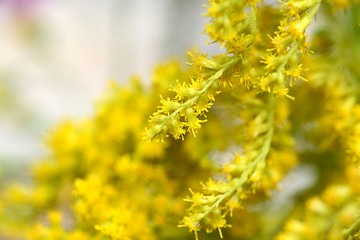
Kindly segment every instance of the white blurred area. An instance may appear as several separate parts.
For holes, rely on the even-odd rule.
[[[35,160],[47,153],[42,143],[42,139],[55,124],[65,118],[80,118],[92,113],[92,103],[106,87],[108,80],[112,79],[124,83],[135,73],[141,76],[145,82],[149,79],[152,69],[157,62],[176,56],[184,60],[186,51],[195,46],[203,49],[207,37],[201,34],[207,19],[200,15],[206,10],[201,6],[207,1],[178,0],[32,0],[0,0],[0,175],[10,166]]]

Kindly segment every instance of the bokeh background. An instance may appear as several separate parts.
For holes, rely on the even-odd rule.
[[[42,142],[48,131],[64,118],[81,118],[91,114],[93,102],[105,91],[109,79],[125,83],[132,74],[138,74],[148,85],[152,70],[156,63],[176,56],[185,62],[186,52],[196,46],[210,52],[219,50],[216,46],[205,46],[206,36],[201,33],[205,24],[208,20],[200,15],[206,11],[202,6],[206,1],[180,0],[60,0],[0,0],[0,174],[5,179],[22,177],[28,165],[46,155],[46,149]]]

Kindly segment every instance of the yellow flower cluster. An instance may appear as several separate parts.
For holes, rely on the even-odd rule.
[[[305,80],[301,75],[303,66],[298,64],[297,50],[303,53],[308,51],[308,43],[306,43],[307,36],[305,31],[312,21],[313,16],[317,13],[321,0],[316,0],[310,1],[306,0],[302,1],[286,1],[282,2],[284,18],[280,22],[278,29],[271,38],[272,48],[266,50],[271,53],[264,58],[263,62],[267,70],[265,74],[259,78],[259,87],[261,91],[273,92],[279,95],[283,95],[291,98],[288,94],[288,90],[287,85],[292,86],[295,80],[298,78]]]
[[[188,210],[188,214],[183,219],[180,226],[185,226],[197,235],[197,232],[204,228],[208,233],[217,230],[222,238],[222,233],[221,229],[230,226],[226,219],[227,214],[233,215],[234,210],[245,207],[246,201],[256,201],[263,199],[262,195],[269,196],[270,190],[276,188],[278,183],[287,172],[292,167],[297,163],[297,154],[292,151],[294,143],[288,132],[290,127],[283,125],[288,116],[288,106],[287,101],[275,102],[272,95],[260,96],[253,90],[253,96],[249,95],[245,95],[246,107],[247,110],[240,115],[244,122],[241,125],[243,132],[242,138],[236,142],[243,150],[230,161],[223,166],[223,172],[227,177],[226,179],[217,181],[210,179],[204,184],[202,184],[202,192],[195,192],[191,191],[192,196],[185,199],[185,201],[191,202],[192,206]]]
[[[360,209],[354,196],[350,188],[345,185],[334,185],[329,187],[319,196],[315,196],[308,199],[305,203],[304,209],[302,209],[302,219],[289,219],[285,225],[283,232],[276,236],[276,240],[319,239],[348,239],[356,231],[360,224],[359,217]]]
[[[320,0],[289,0],[281,2],[279,6],[266,5],[255,0],[211,0],[206,15],[211,18],[205,30],[211,41],[226,49],[226,53],[213,56],[196,51],[190,54],[192,66],[184,70],[176,60],[159,65],[154,72],[150,89],[144,88],[137,77],[133,77],[129,85],[121,87],[114,83],[97,104],[93,115],[80,121],[66,120],[55,128],[46,138],[50,154],[32,168],[32,184],[15,184],[0,187],[0,237],[19,236],[31,240],[59,239],[94,240],[139,240],[194,239],[207,239],[242,239],[257,240],[360,239],[360,167],[360,72],[357,68],[360,64],[360,7],[352,1],[345,4],[336,1],[320,3]],[[312,185],[293,194],[286,187],[304,166],[317,176]],[[311,51],[306,31],[316,15],[323,23],[313,31]],[[278,201],[272,195],[283,187],[289,197],[288,201]],[[347,6],[347,14],[332,10]],[[150,126],[143,132],[150,116]],[[161,107],[156,108],[160,96]],[[185,136],[190,131],[194,136]]]
[[[34,186],[19,185],[9,186],[2,191],[0,198],[1,206],[0,212],[1,218],[7,220],[0,223],[0,233],[19,234],[32,240],[57,239],[155,239],[160,235],[171,238],[176,232],[177,218],[181,217],[184,207],[183,200],[175,195],[185,195],[185,189],[176,182],[181,179],[190,183],[199,181],[198,174],[209,171],[210,165],[200,166],[190,155],[186,160],[180,159],[182,168],[187,169],[191,168],[197,171],[179,175],[175,174],[178,169],[177,163],[177,154],[184,156],[188,155],[186,148],[171,148],[172,144],[163,144],[141,141],[143,128],[151,111],[153,111],[158,94],[165,91],[164,87],[175,82],[179,75],[183,74],[178,62],[173,61],[159,66],[154,72],[154,87],[151,93],[141,87],[136,76],[128,87],[120,87],[113,82],[107,94],[98,102],[94,116],[80,122],[64,121],[45,140],[52,151],[48,158],[38,163],[33,169]],[[171,223],[175,227],[175,232],[162,231],[162,227]],[[157,84],[156,79],[165,77],[168,82],[163,86]],[[43,215],[50,211],[49,219]],[[200,155],[206,154],[199,151]]]
[[[303,136],[309,144],[307,152],[316,151],[318,156],[316,158],[326,158],[324,159],[311,159],[316,167],[322,167],[317,194],[313,194],[305,199],[298,200],[305,203],[296,205],[291,218],[287,221],[282,232],[277,235],[276,239],[355,239],[359,239],[360,214],[359,197],[359,187],[358,183],[360,179],[358,147],[359,135],[359,104],[357,100],[359,92],[358,80],[360,75],[352,67],[352,61],[356,61],[355,53],[337,51],[333,56],[325,54],[305,58],[305,62],[312,70],[307,76],[311,84],[299,89],[299,101],[309,97],[318,102],[318,106],[313,106],[302,113],[296,114],[306,116],[308,123],[314,125],[308,130],[303,130]],[[332,42],[327,42],[334,46],[340,47],[344,43],[341,38],[354,39],[351,32],[343,33]],[[316,35],[314,41],[319,51],[324,51],[325,46],[320,44],[329,41],[328,36]],[[350,61],[341,59],[345,53]],[[351,21],[347,23],[352,27]],[[346,43],[351,45],[351,40]],[[344,74],[346,70],[350,71]]]
[[[171,133],[175,139],[183,138],[184,134],[189,131],[195,135],[197,131],[201,126],[200,123],[206,122],[205,114],[211,106],[215,96],[220,93],[219,88],[220,84],[227,85],[232,85],[229,79],[234,73],[234,69],[239,68],[242,61],[246,61],[246,57],[255,37],[256,29],[256,1],[252,2],[240,2],[232,0],[230,1],[210,1],[211,6],[208,9],[208,14],[212,19],[206,28],[209,35],[214,41],[222,45],[225,45],[228,51],[226,55],[209,56],[206,54],[200,54],[196,49],[195,53],[188,53],[192,58],[192,72],[189,77],[191,79],[178,83],[172,90],[177,93],[174,99],[161,99],[161,108],[151,116],[150,121],[153,125],[150,129],[146,131],[145,140],[152,140],[163,141]]]
[[[55,240],[67,239],[72,240],[86,240],[93,239],[91,235],[87,233],[82,231],[76,230],[73,232],[69,232],[65,231],[62,225],[63,218],[62,217],[59,211],[51,211],[46,214],[48,215],[47,216],[48,226],[45,227],[44,225],[40,224],[36,224],[32,230],[30,231],[28,235],[29,239],[40,240],[54,239]]]
[[[207,9],[207,14],[204,16],[210,17],[211,21],[206,26],[206,33],[209,37],[209,41],[217,42],[223,47],[225,46],[228,53],[232,53],[236,55],[240,55],[248,51],[254,39],[256,31],[256,5],[260,0],[239,1],[233,0],[218,1],[210,0]],[[246,10],[251,7],[251,12]]]
[[[267,179],[263,175],[276,127],[274,121],[277,103],[276,96],[289,96],[286,80],[291,86],[295,79],[301,77],[302,66],[298,64],[297,51],[303,52],[307,51],[307,47],[305,31],[319,7],[321,1],[291,1],[282,3],[285,18],[280,21],[280,25],[271,41],[272,48],[260,49],[269,46],[257,44],[253,51],[251,47],[256,39],[257,25],[261,26],[265,19],[258,20],[256,2],[238,1],[210,1],[207,16],[211,17],[211,21],[207,26],[206,30],[210,38],[226,48],[228,54],[209,57],[203,54],[192,55],[196,82],[191,77],[191,84],[180,83],[174,89],[176,95],[174,100],[162,100],[162,105],[149,121],[156,124],[146,134],[145,139],[150,140],[154,139],[164,141],[170,131],[175,139],[182,138],[186,131],[196,132],[205,120],[198,118],[211,107],[221,83],[239,88],[245,87],[254,89],[249,91],[254,93],[252,100],[255,104],[245,104],[245,116],[237,115],[244,120],[242,132],[247,132],[247,141],[235,143],[240,147],[244,148],[242,155],[236,158],[229,164],[225,164],[224,171],[227,175],[226,183],[218,182],[218,188],[210,188],[206,183],[203,188],[203,193],[192,192],[192,197],[187,199],[193,204],[188,210],[188,214],[179,226],[186,226],[197,235],[198,231],[203,228],[208,232],[218,229],[221,237],[221,228],[229,226],[224,218],[235,206],[240,207],[240,199],[244,199],[247,194],[247,189],[256,189],[255,185],[260,185],[262,179],[265,192],[269,192],[270,186],[274,187],[289,167],[272,160],[278,168],[267,169]],[[260,70],[251,68],[251,63],[261,60],[264,51],[270,51],[275,52],[265,58],[265,73],[262,65],[257,65]],[[288,142],[292,142],[291,137],[285,133],[282,142]],[[248,59],[247,55],[261,53],[258,57]],[[292,160],[290,164],[284,164],[291,167],[297,160]],[[270,92],[263,96],[260,92]],[[290,159],[296,159],[296,155]]]
[[[204,112],[207,112],[215,100],[214,96],[220,93],[219,86],[224,85],[242,84],[256,89],[260,92],[271,92],[277,95],[290,97],[286,85],[292,86],[295,79],[299,78],[305,80],[301,75],[303,66],[298,64],[297,51],[307,52],[307,47],[305,31],[310,24],[320,5],[320,1],[291,1],[282,3],[285,18],[281,20],[278,30],[274,32],[275,36],[271,40],[273,46],[269,49],[262,49],[273,53],[260,55],[261,62],[265,63],[265,72],[254,69],[249,62],[248,55],[251,50],[257,35],[257,25],[262,25],[257,22],[256,14],[257,10],[256,5],[257,1],[210,1],[207,15],[212,19],[206,27],[206,32],[213,41],[225,47],[228,52],[224,55],[210,56],[198,53],[194,54],[190,53],[192,60],[193,72],[190,76],[190,83],[179,83],[172,90],[177,93],[174,99],[161,99],[161,105],[160,110],[153,114],[150,119],[152,126],[146,133],[145,139],[163,141],[171,133],[175,139],[183,138],[184,134],[189,131],[195,134],[201,126],[200,124],[206,121]]]

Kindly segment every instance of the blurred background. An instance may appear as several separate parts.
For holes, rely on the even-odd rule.
[[[152,70],[157,62],[176,56],[184,62],[186,51],[195,46],[214,51],[204,44],[207,38],[202,33],[204,25],[208,20],[200,14],[206,12],[202,5],[207,1],[179,0],[60,0],[0,0],[0,175],[6,178],[15,174],[19,177],[19,172],[27,165],[45,155],[47,150],[41,142],[47,132],[58,122],[65,118],[79,118],[91,114],[93,101],[103,92],[109,79],[124,83],[135,73],[148,83]],[[215,45],[210,48],[218,50]]]

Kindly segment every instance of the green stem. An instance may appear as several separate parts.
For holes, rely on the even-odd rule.
[[[348,239],[352,236],[350,235],[355,232],[360,226],[360,218],[358,219],[347,229],[342,232],[342,235],[345,236],[343,237]]]
[[[268,131],[264,137],[264,143],[259,151],[259,153],[253,161],[249,165],[247,169],[242,173],[240,177],[233,180],[234,183],[230,190],[225,193],[219,198],[208,208],[206,212],[202,214],[198,221],[204,218],[212,211],[216,208],[226,199],[242,191],[242,187],[249,178],[250,174],[254,172],[258,164],[264,161],[270,150],[270,148],[274,131],[274,98],[273,94],[270,94],[270,98],[268,105],[267,111],[269,111],[268,116],[269,116],[268,123],[270,127],[269,131]]]
[[[190,107],[194,105],[197,100],[204,94],[205,94],[214,83],[216,80],[220,78],[224,71],[225,71],[230,68],[236,64],[242,59],[239,55],[228,62],[222,65],[220,70],[218,70],[215,74],[208,78],[206,85],[201,89],[198,94],[190,99],[188,99],[185,103],[181,104],[181,106],[168,116],[167,116],[163,122],[160,126],[161,126],[162,129],[167,123],[169,121],[175,118],[176,115],[181,111]]]
[[[284,60],[283,62],[278,69],[277,72],[280,73],[282,72],[289,60],[292,55],[297,51],[299,44],[297,41],[294,45],[286,55]]]

